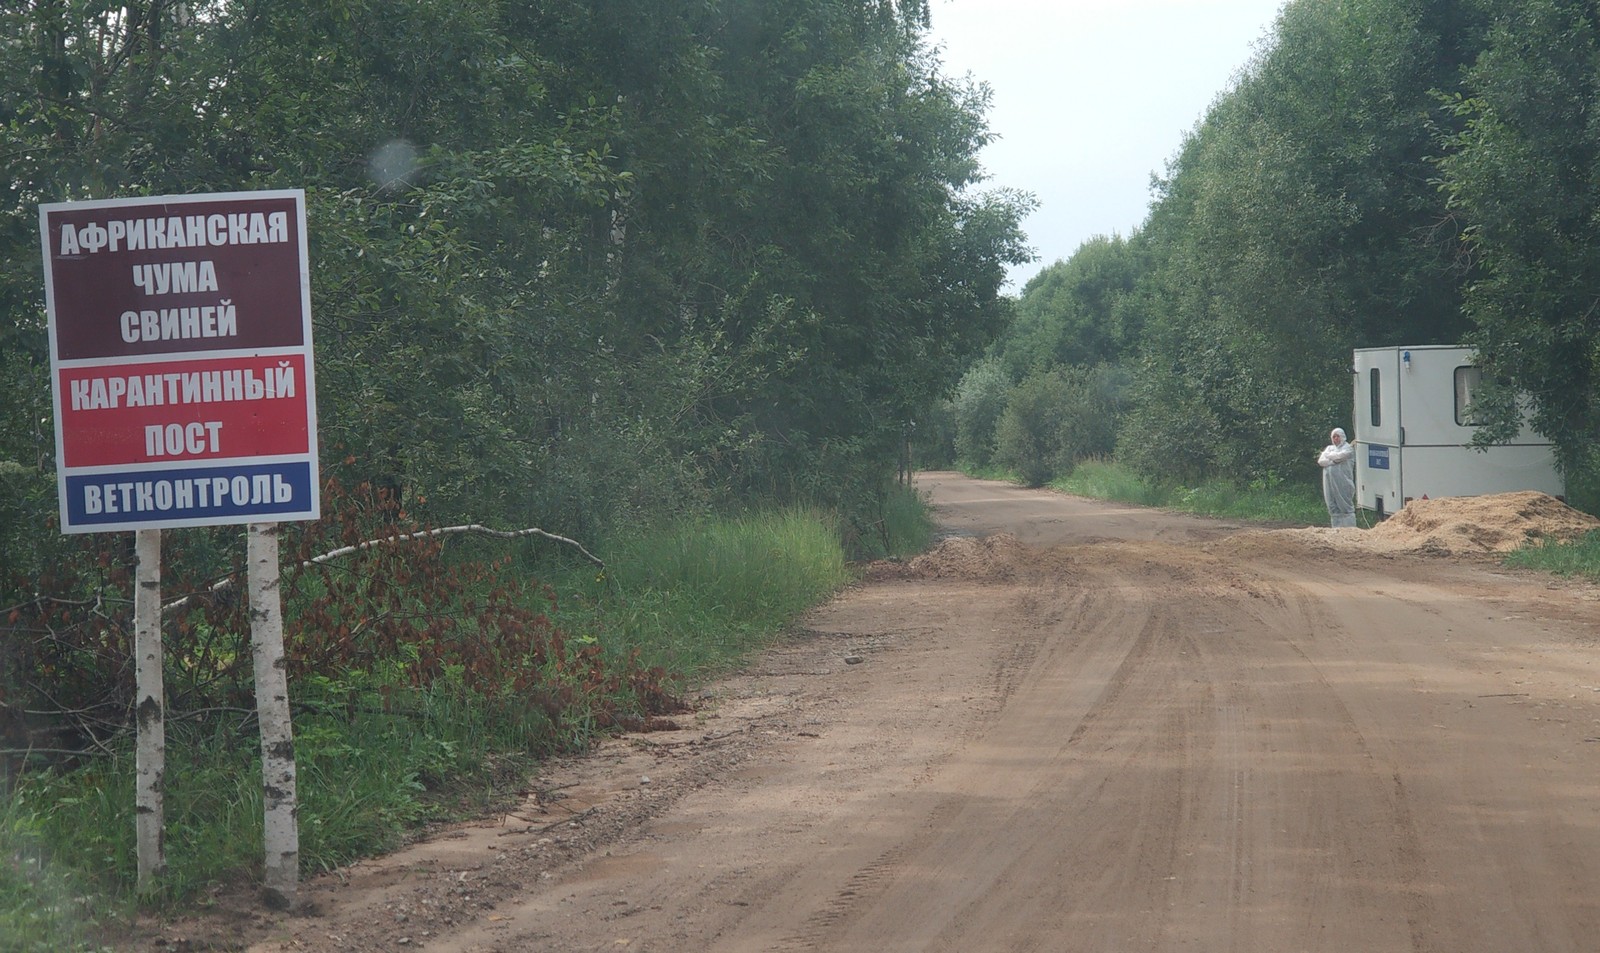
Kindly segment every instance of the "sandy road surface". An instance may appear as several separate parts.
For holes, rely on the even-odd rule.
[[[922,477],[949,529],[973,537],[919,562],[886,569],[809,617],[808,629],[708,693],[703,710],[682,731],[616,740],[591,757],[551,766],[523,808],[308,886],[313,914],[227,923],[254,952],[350,950],[510,951],[1362,951],[1596,951],[1600,942],[1600,603],[1589,589],[1499,570],[1488,562],[1334,549],[1305,534],[1244,532],[1229,524],[1106,505],[939,473]],[[218,937],[216,920],[168,925],[171,942]]]

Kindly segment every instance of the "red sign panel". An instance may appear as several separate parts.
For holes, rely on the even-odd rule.
[[[58,477],[64,533],[313,518],[319,513],[304,194],[298,190],[51,204],[40,207],[55,390]]]

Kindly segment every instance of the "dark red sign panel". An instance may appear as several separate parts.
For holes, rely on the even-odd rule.
[[[300,200],[288,194],[264,193],[270,197],[208,201],[171,198],[136,204],[65,203],[45,214],[45,250],[53,288],[59,359],[65,360],[247,348],[298,347],[306,344],[300,283],[302,247]]]
[[[40,208],[55,386],[58,479],[62,492],[62,524],[65,532],[315,518],[317,514],[315,412],[304,195],[297,190],[51,204]]]

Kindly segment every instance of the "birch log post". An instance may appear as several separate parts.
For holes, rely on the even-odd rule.
[[[279,523],[250,523],[248,529],[247,560],[249,572],[250,607],[255,684],[262,755],[265,854],[264,887],[266,903],[281,909],[295,906],[298,882],[298,846],[296,772],[283,640],[282,605],[279,587]]]
[[[145,893],[155,888],[165,869],[163,796],[165,764],[163,656],[161,637],[161,530],[145,529],[136,531],[135,546],[137,564],[134,609],[137,747],[136,752],[136,796],[135,813],[138,892]]]

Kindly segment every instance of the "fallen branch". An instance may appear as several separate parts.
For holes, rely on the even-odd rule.
[[[599,808],[591,807],[583,811],[555,821],[535,829],[533,833],[547,833],[563,825],[572,825],[576,826],[579,821],[596,813]]]
[[[300,563],[302,568],[323,564],[338,558],[377,547],[450,534],[473,533],[503,539],[512,539],[538,536],[574,547],[588,560],[604,570],[605,564],[600,558],[595,556],[577,541],[536,528],[507,531],[493,529],[477,523],[423,530],[374,539],[343,547],[311,558]],[[192,594],[162,606],[163,617],[185,606],[199,594]],[[236,576],[227,576],[209,587],[204,594],[215,594],[234,585]]]
[[[458,533],[475,533],[497,538],[510,539],[532,536],[538,536],[573,546],[590,561],[603,569],[606,564],[572,539],[550,533],[538,528],[532,528],[510,531],[496,530],[476,523],[421,531],[366,541],[325,553],[306,561],[303,565],[321,564],[335,558],[381,545]]]

